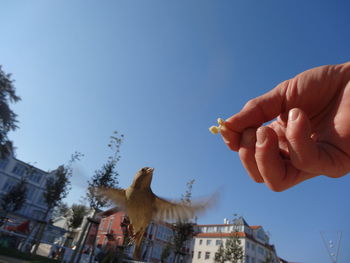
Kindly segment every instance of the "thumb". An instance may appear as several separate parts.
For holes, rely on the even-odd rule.
[[[296,168],[302,171],[315,174],[333,175],[339,168],[336,162],[336,149],[331,144],[318,142],[312,139],[313,136],[310,122],[306,114],[301,109],[295,108],[289,111],[287,128],[286,131],[286,138],[288,142],[288,148],[291,161]]]

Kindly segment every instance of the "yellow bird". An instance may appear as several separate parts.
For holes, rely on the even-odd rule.
[[[141,260],[141,246],[144,233],[151,220],[171,220],[182,221],[194,218],[195,214],[206,211],[204,210],[215,203],[217,193],[205,201],[186,204],[180,201],[169,201],[155,195],[151,189],[151,184],[154,168],[144,167],[137,172],[131,185],[126,189],[111,189],[101,188],[97,189],[99,193],[111,200],[121,209],[125,211],[130,220],[134,234],[135,249],[133,256],[135,260]]]

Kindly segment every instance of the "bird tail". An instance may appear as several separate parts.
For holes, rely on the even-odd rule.
[[[135,247],[133,255],[133,259],[139,261],[141,260],[142,252],[142,236],[141,238],[137,238],[135,241]]]
[[[139,230],[135,235],[134,239],[135,247],[133,255],[133,259],[139,261],[143,260],[142,259],[142,243],[145,230]]]

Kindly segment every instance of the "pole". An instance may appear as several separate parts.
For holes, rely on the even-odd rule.
[[[89,224],[89,223],[87,220],[86,223],[85,223],[81,234],[79,238],[78,242],[74,251],[69,262],[70,263],[75,263],[75,258],[77,254],[80,249],[81,244],[86,231]]]
[[[81,257],[83,253],[83,250],[85,246],[88,235],[91,229],[92,224],[93,223],[88,220],[89,228],[88,226],[88,231],[85,233],[84,238],[82,244],[80,248],[80,250],[78,254],[77,262],[80,262]]]
[[[339,238],[337,244],[337,250],[335,258],[335,262],[337,262],[337,258],[339,253],[340,244],[342,236],[342,232],[339,232]]]

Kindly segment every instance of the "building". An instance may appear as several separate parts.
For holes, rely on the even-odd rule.
[[[148,227],[144,235],[144,241],[142,251],[142,255],[143,261],[157,263],[161,261],[163,251],[172,244],[174,232],[171,224],[164,222],[151,222]],[[112,214],[102,219],[98,231],[96,242],[97,246],[103,248],[110,247],[119,248],[123,245],[124,239],[123,227],[125,232],[128,224],[125,224],[127,218],[125,212],[120,211]],[[178,257],[177,262],[180,263],[190,263],[192,259],[193,249],[193,240],[188,240],[182,249],[182,255]],[[165,262],[172,263],[174,258],[174,252],[170,250],[170,255],[163,261]],[[126,253],[131,259],[133,253],[134,247],[132,246],[127,249]]]
[[[95,213],[93,209],[88,210],[86,215],[83,217],[82,222],[80,226],[74,229],[71,228],[69,222],[73,215],[73,212],[71,208],[70,208],[67,214],[54,219],[52,225],[65,230],[65,235],[63,236],[58,240],[57,240],[59,245],[63,245],[67,247],[71,247],[76,246],[82,234],[82,231],[84,227],[88,222],[88,218],[93,217],[91,216]]]
[[[269,243],[269,238],[262,226],[249,226],[245,220],[241,217],[235,220],[232,224],[225,219],[223,224],[201,225],[197,225],[197,233],[194,239],[194,253],[192,263],[210,263],[214,262],[215,253],[217,252],[221,243],[225,244],[226,240],[234,231],[239,237],[243,251],[244,257],[242,263],[263,263],[266,258],[268,257],[272,258],[272,262],[275,263],[280,262],[276,254],[275,247]]]
[[[0,196],[5,194],[15,185],[23,178],[26,178],[27,193],[25,202],[19,211],[15,211],[14,213],[27,219],[34,220],[44,220],[44,216],[47,209],[47,205],[44,199],[43,194],[45,190],[46,180],[48,177],[53,175],[53,173],[49,173],[31,165],[17,159],[11,155],[5,159],[0,159]]]

